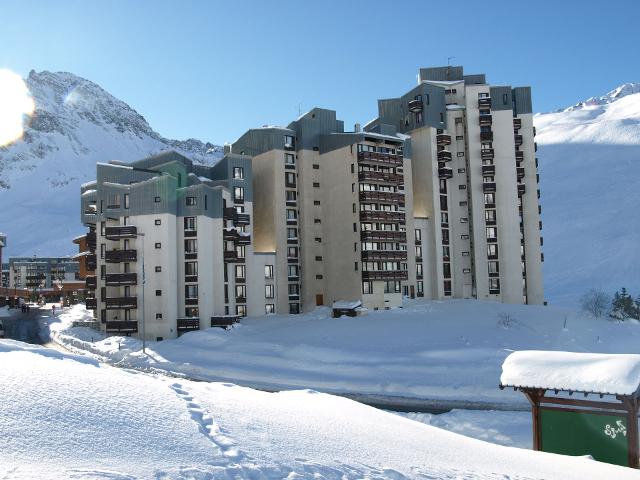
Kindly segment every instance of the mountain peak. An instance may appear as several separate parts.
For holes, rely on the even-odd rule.
[[[602,96],[596,97],[592,97],[567,108],[560,110],[565,112],[579,110],[585,107],[603,105],[612,103],[629,95],[640,93],[640,82],[629,82],[621,85]]]

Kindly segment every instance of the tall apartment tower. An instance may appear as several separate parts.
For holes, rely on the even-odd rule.
[[[253,196],[251,158],[239,155],[227,155],[213,167],[199,165],[175,152],[170,151],[128,164],[117,161],[97,164],[97,179],[82,186],[82,221],[89,229],[86,240],[87,270],[95,270],[95,275],[86,276],[87,287],[96,293],[87,300],[87,309],[93,307],[105,333],[136,334],[154,340],[173,338],[184,332],[220,325],[238,316],[265,314],[269,300],[265,298],[265,284],[277,281],[265,273],[274,262],[273,255],[253,255],[252,234]]]
[[[383,308],[401,305],[403,294],[415,293],[416,279],[414,229],[413,225],[411,144],[406,135],[398,135],[393,127],[380,128],[376,131],[361,131],[358,125],[350,132],[345,132],[343,121],[337,120],[335,111],[315,108],[285,127],[267,127],[249,130],[230,147],[234,153],[252,156],[254,180],[254,251],[275,253],[278,282],[276,307],[278,312],[297,313],[310,310],[319,305],[329,305],[338,300],[358,300],[368,308]]]
[[[530,87],[490,86],[483,75],[464,75],[460,66],[419,69],[419,84],[401,97],[378,101],[379,116],[364,128],[374,130],[390,125],[411,138],[412,185],[414,221],[417,235],[421,235],[421,261],[416,266],[424,275],[423,291],[426,298],[468,298],[491,299],[508,303],[543,304],[542,271],[542,245],[535,135],[532,118]]]

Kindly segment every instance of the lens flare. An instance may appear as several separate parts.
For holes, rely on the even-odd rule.
[[[25,124],[34,111],[35,105],[32,97],[25,83],[21,77],[15,73],[7,69],[0,69],[0,146],[4,146],[14,142],[22,137]]]

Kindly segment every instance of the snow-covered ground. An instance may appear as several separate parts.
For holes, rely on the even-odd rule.
[[[306,391],[267,393],[223,383],[194,382],[115,369],[87,358],[3,339],[0,343],[0,432],[0,477],[15,479],[73,478],[123,480],[145,479],[282,478],[347,479],[351,478],[496,479],[624,479],[639,478],[636,470],[604,464],[582,457],[575,458],[494,445],[448,432],[335,396]]]
[[[0,307],[0,318],[5,317],[11,316],[10,315],[8,308],[9,307]]]
[[[613,353],[635,353],[640,339],[640,325],[636,322],[617,323],[604,319],[591,319],[571,310],[554,307],[510,305],[472,300],[414,301],[399,309],[375,312],[363,317],[331,319],[328,309],[318,309],[314,313],[295,316],[288,315],[247,318],[231,330],[211,329],[186,334],[177,339],[147,343],[148,356],[142,355],[140,342],[135,338],[112,337],[104,339],[97,331],[86,328],[68,328],[72,320],[89,314],[79,305],[60,316],[60,322],[51,326],[53,338],[62,345],[96,354],[104,360],[138,368],[155,368],[201,380],[226,381],[267,389],[309,388],[326,392],[392,397],[396,400],[427,399],[451,402],[483,402],[500,408],[517,409],[527,405],[523,395],[498,389],[503,361],[513,350],[547,350]]]

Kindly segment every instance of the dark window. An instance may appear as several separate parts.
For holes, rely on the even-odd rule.
[[[159,219],[155,219],[155,225],[157,226],[161,225],[161,220]]]
[[[157,242],[159,243],[155,243],[155,249],[160,249],[161,247],[161,243]]]
[[[163,316],[162,313],[156,313],[156,319],[162,319]]]
[[[160,272],[162,271],[162,267],[160,266],[156,266],[155,268],[155,272]]]
[[[161,198],[157,196],[154,198],[154,202],[156,203],[160,203],[161,199]]]
[[[162,291],[160,290],[156,290],[155,293],[156,296],[160,296],[162,295]]]
[[[319,169],[319,164],[313,164],[313,169]]]
[[[315,259],[317,261],[322,261],[323,256],[322,258],[322,256],[316,256]]]
[[[186,196],[186,205],[189,206],[193,206],[197,205],[197,198],[188,196],[187,198]]]
[[[314,188],[319,188],[320,186],[321,185],[317,182],[314,182],[313,185]]]

